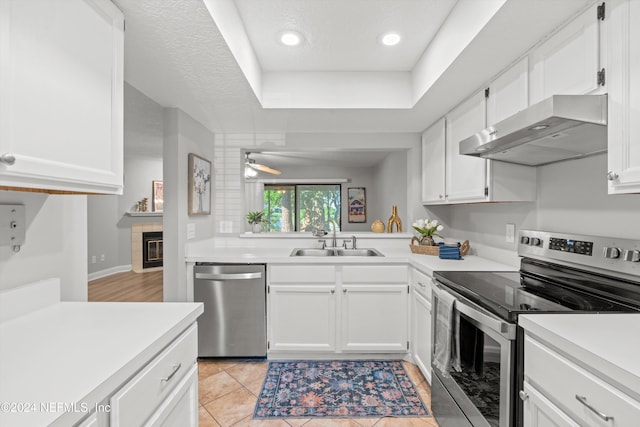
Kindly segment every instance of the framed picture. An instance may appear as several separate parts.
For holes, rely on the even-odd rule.
[[[152,180],[152,212],[163,212],[163,181],[159,180]]]
[[[191,152],[188,157],[188,212],[189,215],[209,215],[211,212],[211,162]]]
[[[366,223],[366,195],[364,187],[356,187],[354,188],[348,188],[348,223]]]

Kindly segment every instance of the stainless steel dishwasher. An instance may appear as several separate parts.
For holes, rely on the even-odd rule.
[[[265,264],[222,264],[198,263],[194,268],[194,301],[204,303],[204,312],[198,319],[198,353],[200,357],[266,357],[266,293]]]

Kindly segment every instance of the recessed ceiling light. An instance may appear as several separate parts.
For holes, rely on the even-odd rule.
[[[397,45],[400,41],[401,40],[401,36],[399,34],[392,32],[384,34],[381,38],[381,41],[383,45],[388,46],[393,46]]]
[[[281,43],[287,46],[295,46],[299,45],[302,41],[302,36],[299,32],[291,30],[280,32],[279,39]]]

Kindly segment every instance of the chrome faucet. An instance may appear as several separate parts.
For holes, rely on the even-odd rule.
[[[332,247],[337,247],[336,231],[336,227],[335,223],[331,223],[333,224],[332,229],[333,229],[332,240]]]
[[[357,248],[356,246],[357,240],[355,235],[353,235],[351,239],[352,239],[352,249],[356,249]]]

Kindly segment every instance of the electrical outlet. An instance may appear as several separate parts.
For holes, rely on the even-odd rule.
[[[96,263],[96,257],[95,255],[91,257],[91,263],[94,264]]]
[[[187,226],[187,238],[188,240],[193,239],[196,237],[196,224],[194,223],[188,223]]]
[[[101,254],[100,259],[101,262],[104,262],[105,260],[105,254]]]
[[[507,243],[514,243],[515,241],[515,224],[508,223],[507,225],[506,223],[506,233],[505,237]]]

